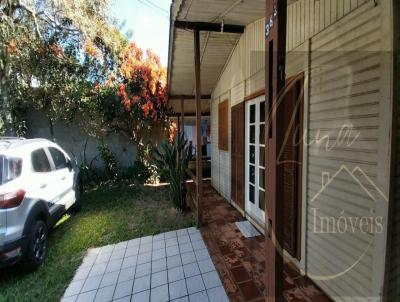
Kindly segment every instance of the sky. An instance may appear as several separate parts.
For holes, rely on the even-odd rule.
[[[120,23],[124,24],[122,31],[126,32],[130,31],[132,34],[131,40],[137,43],[142,50],[150,49],[155,53],[159,55],[163,65],[167,66],[168,58],[169,26],[169,12],[171,0],[113,0],[111,3],[111,11],[114,17],[116,17]],[[157,5],[160,9],[155,8]]]

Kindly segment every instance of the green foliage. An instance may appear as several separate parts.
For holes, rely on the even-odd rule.
[[[108,179],[116,180],[118,176],[117,169],[117,161],[115,156],[111,151],[106,143],[102,142],[98,147],[100,156],[104,164],[106,174]]]
[[[186,199],[187,195],[186,180],[186,172],[189,162],[191,159],[191,149],[184,137],[184,133],[182,131],[171,144],[167,141],[162,142],[159,148],[154,151],[154,160],[161,174],[165,175],[166,179],[169,183],[168,191],[169,190],[170,197],[176,208],[183,212],[186,208]]]
[[[126,178],[132,181],[137,184],[143,184],[147,183],[152,176],[152,173],[147,165],[145,165],[142,161],[138,160],[137,160],[132,167],[129,167],[125,173],[125,178]]]

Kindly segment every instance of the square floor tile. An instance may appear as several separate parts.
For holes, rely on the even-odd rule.
[[[91,269],[91,266],[86,266],[88,267],[82,267],[77,270],[73,279],[75,281],[81,280],[87,278]]]
[[[139,254],[145,253],[151,251],[152,251],[152,242],[143,244],[141,243],[139,250]]]
[[[174,255],[176,256],[167,257],[167,265],[168,269],[178,266],[182,265],[182,263],[180,255]]]
[[[188,278],[186,278],[186,283],[189,295],[190,294],[206,290],[201,276],[199,275]]]
[[[194,252],[189,252],[187,253],[183,253],[181,254],[182,264],[185,264],[183,265],[190,263],[196,262],[197,261],[195,256]]]
[[[206,259],[210,259],[210,256],[207,250],[208,249],[203,249],[199,250],[196,250],[195,253],[197,261],[206,260]]]
[[[167,283],[168,283],[168,276],[167,271],[160,271],[162,272],[153,273],[151,276],[151,288],[153,288],[158,287]]]
[[[189,302],[189,300],[188,296],[187,296],[173,300],[170,301],[172,302]]]
[[[217,272],[215,271],[211,271],[213,272],[209,272],[202,275],[204,283],[207,289],[223,285],[222,284],[220,278]]]
[[[193,250],[192,244],[189,242],[187,243],[185,243],[179,246],[180,253],[183,253],[192,252]]]
[[[119,275],[118,282],[119,283],[130,280],[133,280],[135,277],[135,267],[132,267],[124,269],[121,270]]]
[[[173,246],[178,245],[178,241],[177,238],[170,238],[165,240],[166,246],[166,247],[170,247]]]
[[[117,284],[114,294],[113,298],[114,300],[128,296],[130,296],[132,292],[133,283],[133,279],[128,281]]]
[[[165,270],[167,269],[166,258],[161,258],[163,259],[160,259],[152,261],[152,268],[151,266],[152,273],[154,273]]]
[[[194,262],[194,263],[187,264],[183,266],[184,272],[186,278],[191,277],[197,275],[201,274],[200,273],[199,267],[198,267],[197,263]]]
[[[196,250],[205,249],[207,248],[203,240],[198,240],[200,241],[196,241],[192,242],[193,249]]]
[[[169,290],[170,298],[171,300],[175,299],[180,298],[187,295],[187,290],[185,280],[181,280],[171,283],[169,283]]]
[[[101,263],[99,264],[95,264],[92,268],[88,276],[89,277],[93,277],[95,276],[104,274],[105,271],[107,266],[107,263]]]
[[[125,257],[128,257],[137,255],[139,252],[139,246],[135,246],[129,247],[129,245],[125,252]]]
[[[137,262],[138,265],[141,264],[149,262],[151,262],[151,259],[152,255],[151,251],[149,252],[143,253],[138,255]]]
[[[107,302],[112,301],[113,296],[116,285],[112,285],[100,289],[98,290],[94,301],[97,302]]]
[[[190,302],[209,302],[208,296],[206,291],[202,291],[204,292],[200,292],[193,294],[192,293],[189,297]]]
[[[77,298],[77,295],[73,295],[75,296],[65,297],[64,297],[59,301],[62,302],[75,302]]]
[[[148,275],[140,278],[136,278],[134,281],[133,289],[132,293],[134,294],[140,292],[150,289],[151,277],[152,276]]]
[[[188,235],[187,229],[181,229],[176,231],[177,237],[179,237],[183,236]]]
[[[131,302],[149,302],[150,296],[150,292],[151,291],[148,290],[138,293],[132,295]]]
[[[176,246],[171,246],[166,248],[166,251],[167,257],[178,255],[180,253],[178,245],[174,245]]]
[[[136,266],[137,262],[137,256],[129,256],[131,257],[127,257],[123,259],[122,265],[121,267],[122,269],[134,266]]]
[[[106,268],[105,273],[108,273],[120,270],[123,260],[121,259],[117,259],[119,260],[113,260],[109,262]]]
[[[91,277],[87,279],[86,280],[84,285],[81,290],[81,292],[86,292],[98,289],[99,287],[103,276],[101,275],[99,276]]]
[[[147,263],[141,264],[136,266],[136,272],[135,276],[136,278],[141,277],[147,275],[149,275],[151,272],[151,262],[149,262]]]
[[[153,236],[148,236],[140,238],[140,245],[152,243],[153,239]]]
[[[176,232],[177,231],[169,231],[171,232],[166,232],[165,235],[165,239],[175,238],[177,237]]]
[[[140,245],[140,238],[135,238],[137,239],[133,239],[129,241],[128,240],[127,248],[135,247]]]
[[[92,291],[79,294],[76,300],[76,302],[90,302],[94,301],[96,293],[96,290],[94,290]]]
[[[115,245],[114,250],[115,252],[115,250],[126,249],[127,245],[128,245],[128,241],[123,241],[125,242],[121,242]]]
[[[152,288],[150,294],[150,301],[153,302],[167,302],[169,301],[168,286],[167,284],[154,288]]]
[[[179,236],[178,238],[178,242],[180,245],[185,243],[189,243],[190,242],[190,238],[189,235],[185,235],[183,236]]]
[[[180,280],[185,278],[185,277],[182,265],[177,267],[173,267],[175,268],[168,269],[168,282],[172,282]]]
[[[118,278],[120,271],[116,271],[116,272],[109,273],[104,275],[101,282],[100,287],[105,287],[111,285],[116,284],[118,280]]]
[[[154,250],[153,249],[152,256],[152,260],[156,260],[161,259],[166,257],[166,252],[165,248],[160,248],[162,249]]]
[[[119,259],[124,258],[124,257],[126,250],[124,249],[120,249],[118,250],[114,250],[111,255],[110,260],[111,262],[111,260],[115,260]]]
[[[211,259],[207,259],[205,260],[199,261],[198,264],[200,270],[202,274],[215,270],[215,267]]]
[[[75,281],[70,283],[64,294],[64,298],[65,297],[71,296],[79,294],[85,282],[85,280],[78,280],[80,281]]]
[[[165,240],[161,239],[163,240],[161,240],[154,242],[153,243],[153,252],[160,249],[165,249]]]
[[[220,286],[207,290],[207,291],[210,302],[229,302],[229,299],[223,287],[221,286]]]
[[[107,253],[103,253],[98,255],[96,259],[95,264],[106,263],[110,260],[111,254],[111,252]]]

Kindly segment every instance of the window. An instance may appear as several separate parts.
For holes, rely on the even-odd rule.
[[[67,162],[67,161],[64,154],[59,150],[55,148],[51,147],[50,146],[49,150],[53,160],[55,167],[57,170],[66,168],[68,167]]]
[[[16,158],[11,158],[3,156],[0,156],[0,184],[4,184],[13,180],[17,178],[21,175],[22,167],[22,159]]]
[[[34,172],[47,172],[51,171],[51,167],[46,154],[44,150],[43,149],[39,149],[37,150],[32,152],[32,157],[31,155],[32,160],[32,164]]]
[[[218,126],[219,147],[219,149],[224,151],[228,151],[228,100],[226,100],[219,104]]]

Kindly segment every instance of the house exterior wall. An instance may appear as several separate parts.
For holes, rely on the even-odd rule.
[[[302,255],[299,267],[334,299],[339,301],[381,296],[383,287],[386,238],[388,213],[387,198],[389,191],[390,142],[391,112],[392,108],[391,37],[393,30],[391,1],[355,0],[300,0],[288,6],[287,50],[286,76],[290,77],[300,72],[305,72],[304,111],[303,189],[302,220]],[[251,58],[253,54],[264,49],[264,20],[259,20],[246,28],[223,72],[212,95],[211,113],[212,125],[212,140],[217,141],[218,113],[218,103],[228,98],[231,107],[243,101],[245,97],[264,88],[264,59]],[[347,232],[343,234],[318,234],[317,223],[322,218],[337,220],[341,217],[361,216],[376,220],[382,218],[382,228],[377,232]],[[212,184],[224,197],[230,200],[230,152],[220,152],[214,142],[212,153]],[[332,181],[324,188],[324,177]]]

